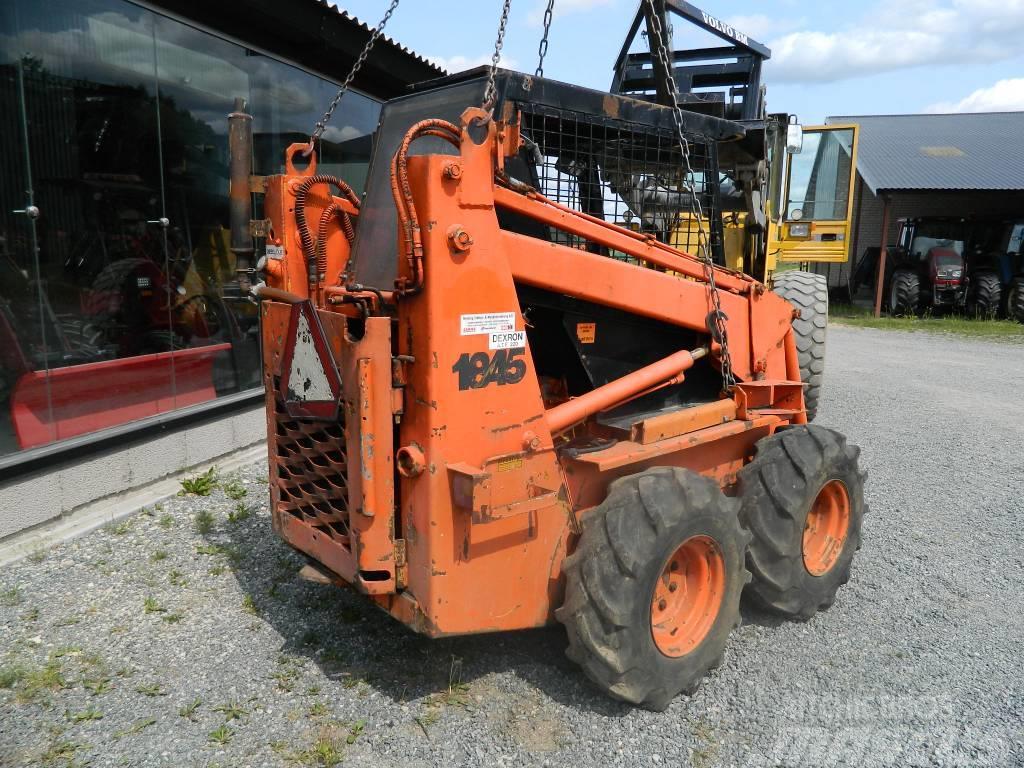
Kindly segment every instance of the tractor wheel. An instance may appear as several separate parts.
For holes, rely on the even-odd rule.
[[[569,643],[566,656],[581,666],[592,682],[616,698],[660,712],[679,692],[693,692],[701,678],[722,662],[727,636],[739,623],[739,598],[749,576],[742,563],[749,536],[738,523],[739,503],[726,497],[714,481],[685,469],[658,467],[614,481],[604,501],[586,517],[577,548],[565,561],[566,587],[565,604],[555,612],[556,618],[566,626]]]
[[[861,521],[865,510],[863,487],[866,474],[858,469],[859,448],[849,444],[841,434],[818,426],[795,426],[757,442],[755,458],[737,474],[742,524],[753,534],[745,561],[754,578],[747,590],[765,608],[787,616],[805,620],[833,604],[838,588],[849,580],[852,559],[860,544]]]
[[[1019,276],[1014,278],[1009,287],[1009,294],[1007,300],[1007,316],[1015,320],[1019,323],[1024,323],[1024,276]]]
[[[990,319],[996,317],[1000,310],[1002,287],[998,276],[991,272],[979,272],[973,276],[967,300],[967,314],[973,317]]]
[[[773,275],[773,291],[787,300],[800,310],[801,316],[792,321],[802,379],[806,386],[804,398],[808,421],[813,420],[817,411],[823,380],[825,357],[828,310],[828,284],[825,276],[799,271],[786,271]]]
[[[890,284],[888,308],[890,316],[914,316],[920,311],[922,302],[921,297],[920,279],[916,273],[906,270],[897,270],[892,276]]]

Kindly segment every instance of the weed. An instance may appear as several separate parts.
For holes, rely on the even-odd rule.
[[[130,520],[126,519],[116,524],[112,523],[107,526],[107,531],[113,535],[120,536],[127,534],[131,529],[132,525]]]
[[[41,564],[47,557],[48,551],[41,547],[36,549],[35,549],[29,554],[27,559],[34,564]]]
[[[82,650],[79,646],[63,646],[54,650],[51,655],[55,658],[60,658],[66,656],[77,656],[81,654]]]
[[[204,545],[199,545],[195,548],[198,554],[213,556],[220,555],[227,555],[228,551],[225,547],[215,544],[208,544]]]
[[[236,524],[245,520],[250,517],[254,510],[254,508],[247,505],[243,502],[238,502],[233,510],[229,511],[227,517],[228,521],[233,524]]]
[[[56,622],[55,626],[59,627],[72,626],[77,624],[81,622],[81,617],[75,614],[70,614],[70,615]]]
[[[122,678],[127,678],[132,677],[136,673],[135,669],[129,666],[125,666],[117,670],[116,675]]]
[[[163,696],[167,694],[158,683],[152,683],[148,684],[140,685],[135,688],[135,691],[149,697]]]
[[[0,688],[5,689],[11,689],[25,676],[26,672],[25,668],[16,664],[12,664],[6,666],[0,667]]]
[[[173,586],[183,587],[187,585],[187,581],[179,570],[173,568],[168,574],[168,580]]]
[[[229,499],[237,501],[246,496],[247,491],[243,484],[236,479],[234,479],[221,486],[225,494]]]
[[[196,712],[202,703],[201,699],[197,697],[191,702],[179,708],[178,713],[179,716],[194,721]]]
[[[74,757],[74,753],[84,746],[67,740],[55,739],[39,757],[39,764],[44,765],[56,765],[59,761],[67,765],[71,765]]]
[[[112,688],[109,677],[104,676],[93,678],[83,678],[81,682],[84,688],[89,691],[91,695],[97,696],[109,692]]]
[[[161,607],[156,599],[150,596],[144,599],[144,613],[148,614],[153,613],[166,612],[166,608]]]
[[[155,511],[147,507],[143,507],[140,512],[147,517],[151,518],[155,516]]]
[[[245,595],[242,602],[242,608],[245,612],[255,616],[258,616],[260,612],[253,599],[250,595]]]
[[[60,662],[52,657],[42,668],[29,670],[20,678],[17,690],[17,698],[21,703],[32,702],[38,702],[42,700],[47,692],[61,690],[69,686],[64,677]]]
[[[214,711],[221,712],[225,717],[226,722],[237,719],[241,719],[241,717],[249,714],[249,711],[243,708],[241,704],[235,701],[231,701],[217,706],[213,708]]]
[[[215,520],[214,515],[208,510],[201,510],[195,514],[194,522],[197,532],[202,535],[206,535],[212,530]]]
[[[128,735],[134,735],[151,726],[157,722],[156,718],[152,717],[146,717],[137,720],[128,728],[114,732],[113,738],[121,738]]]
[[[163,621],[169,624],[177,624],[184,618],[183,614],[179,612],[165,614],[162,618]]]
[[[316,702],[309,707],[308,714],[311,717],[318,717],[326,715],[329,711],[327,705],[322,702]]]
[[[216,729],[208,734],[208,738],[210,742],[220,745],[224,745],[229,744],[233,736],[233,731],[225,724],[223,724]]]
[[[157,550],[151,554],[150,559],[151,562],[158,562],[164,560],[168,557],[168,553],[163,550]]]
[[[169,514],[163,514],[158,520],[158,525],[164,529],[168,529],[172,527],[174,523],[174,517]]]
[[[212,576],[219,576],[223,574],[227,571],[227,567],[222,564],[218,564],[213,566],[209,569],[208,574]]]
[[[161,503],[156,503],[154,506],[154,510],[157,512],[163,512],[165,506]]]
[[[21,603],[23,598],[19,587],[16,586],[0,592],[0,605],[7,607],[12,607]]]
[[[352,725],[346,738],[346,743],[349,745],[353,744],[362,733],[365,727],[366,721],[361,719],[357,721]]]
[[[276,740],[268,743],[268,745],[275,754],[282,756],[287,752],[288,745],[286,740]]]
[[[21,618],[25,621],[33,622],[39,619],[40,612],[37,607],[32,607],[22,614]]]
[[[103,718],[103,712],[94,708],[90,708],[74,714],[68,711],[65,712],[67,719],[74,723],[98,720]]]
[[[184,478],[181,482],[182,490],[179,495],[189,495],[208,496],[217,485],[216,471],[216,467],[211,467],[205,472],[193,477]]]
[[[315,766],[322,768],[332,768],[340,763],[342,759],[341,748],[337,739],[328,732],[320,735],[312,747],[294,755],[295,761],[304,765]]]

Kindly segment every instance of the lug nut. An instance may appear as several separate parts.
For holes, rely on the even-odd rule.
[[[453,225],[448,232],[448,239],[451,246],[454,250],[461,252],[465,252],[469,250],[473,243],[473,239],[468,232],[458,225]]]
[[[450,162],[444,166],[444,176],[450,179],[457,179],[461,178],[462,172],[462,168],[460,164],[456,162]]]

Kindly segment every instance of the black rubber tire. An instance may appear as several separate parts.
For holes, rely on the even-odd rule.
[[[997,274],[990,272],[979,272],[972,276],[968,294],[966,309],[969,316],[990,319],[997,317],[1001,308],[1002,292],[1002,286]]]
[[[820,398],[824,375],[829,300],[827,277],[821,275],[799,271],[786,271],[773,275],[773,291],[787,300],[800,310],[801,316],[793,320],[792,325],[794,331],[802,380],[806,385],[804,398],[808,421],[812,421],[816,415]]]
[[[750,580],[743,561],[750,535],[739,525],[737,501],[726,497],[714,481],[685,469],[660,467],[613,481],[605,500],[584,519],[584,528],[574,553],[565,559],[566,590],[564,604],[554,613],[568,632],[567,656],[582,667],[589,678],[613,697],[657,711],[664,710],[679,692],[692,692],[707,672],[721,664],[728,635],[740,623],[739,602],[744,585]],[[725,566],[725,588],[719,612],[704,639],[690,653],[674,658],[663,654],[654,643],[650,621],[653,590],[668,558],[684,540],[696,535],[707,535],[718,544]]]
[[[1024,324],[1024,276],[1017,276],[1010,283],[1007,300],[1007,317],[1015,320],[1019,323]]]
[[[891,316],[916,316],[921,310],[922,302],[920,280],[917,274],[908,270],[897,270],[892,275],[888,297],[888,311]]]
[[[862,492],[866,475],[858,467],[859,448],[848,443],[843,435],[816,425],[789,427],[756,443],[756,457],[738,473],[738,490],[741,503],[740,520],[753,536],[746,555],[746,564],[753,577],[746,591],[757,603],[773,612],[804,621],[833,604],[838,588],[849,580],[853,555],[860,547],[862,517],[866,510]],[[844,482],[850,499],[850,516],[847,538],[833,566],[821,576],[814,576],[805,567],[803,556],[803,535],[808,513],[820,489],[834,478]]]

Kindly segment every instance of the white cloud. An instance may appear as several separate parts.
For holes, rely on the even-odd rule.
[[[750,15],[736,15],[725,18],[725,22],[731,26],[737,31],[745,34],[759,41],[763,41],[774,36],[780,36],[794,31],[804,24],[803,19],[796,19],[780,14],[773,16],[762,14],[754,14]]]
[[[483,65],[490,65],[492,54],[481,54],[481,55],[469,57],[461,55],[457,55],[449,57],[433,56],[429,55],[425,56],[429,61],[445,70],[450,74],[461,72]],[[513,58],[503,55],[498,66],[507,69],[515,69],[518,62]]]
[[[775,82],[832,82],[855,77],[921,66],[958,65],[1006,60],[1022,54],[1020,41],[1024,36],[1024,0],[893,0],[875,5],[861,21],[837,30],[801,30],[782,35],[769,43],[774,55],[768,65],[768,79]]]
[[[958,102],[942,102],[929,106],[926,111],[934,113],[955,113],[1009,111],[1024,111],[1024,78],[1013,78],[998,81],[992,86],[976,90]]]
[[[553,9],[553,21],[575,13],[587,12],[601,6],[614,5],[616,0],[557,0]],[[543,19],[547,4],[547,0],[540,0],[528,14],[527,21],[530,26],[541,27],[543,23]]]

